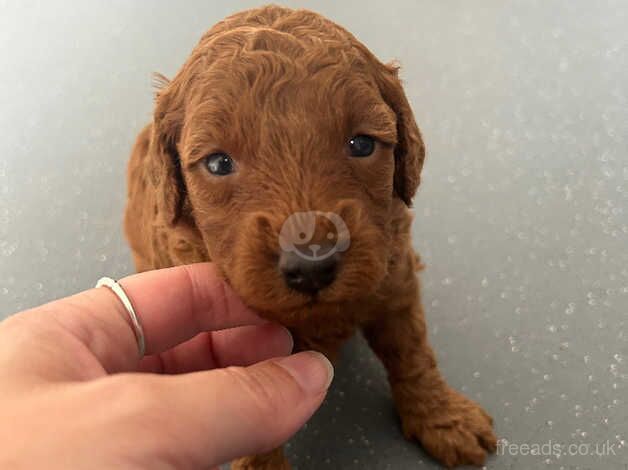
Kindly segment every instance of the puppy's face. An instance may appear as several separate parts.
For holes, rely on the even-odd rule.
[[[394,208],[409,201],[416,188],[424,148],[394,71],[377,62],[365,50],[341,42],[335,47],[315,47],[281,31],[249,29],[228,31],[212,41],[202,42],[178,76],[160,93],[154,127],[155,153],[164,156],[157,172],[168,173],[156,179],[177,184],[177,189],[166,187],[162,207],[173,224],[181,221],[182,210],[202,234],[208,253],[246,303],[285,324],[297,322],[302,311],[310,315],[333,304],[353,300],[376,289],[386,275],[392,234],[391,219]]]

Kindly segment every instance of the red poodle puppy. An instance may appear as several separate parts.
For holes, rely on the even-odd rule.
[[[430,454],[448,466],[483,463],[496,446],[491,419],[479,405],[449,387],[441,375],[427,338],[416,273],[418,263],[410,239],[411,218],[408,208],[418,186],[425,152],[421,136],[394,66],[384,65],[348,31],[313,12],[270,6],[235,14],[216,25],[204,35],[179,73],[158,92],[153,121],[140,133],[130,159],[128,204],[124,222],[138,271],[212,260],[243,300],[265,317],[291,329],[298,349],[316,349],[333,359],[343,341],[360,329],[387,369],[393,396],[406,437],[418,440]],[[264,469],[290,468],[280,448],[266,454],[243,458],[233,464],[235,468]]]

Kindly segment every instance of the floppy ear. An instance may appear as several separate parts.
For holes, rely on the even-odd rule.
[[[414,116],[398,76],[399,67],[394,64],[382,65],[383,70],[378,79],[380,90],[384,99],[397,115],[397,144],[394,151],[395,160],[394,183],[394,191],[404,201],[407,206],[411,206],[412,199],[420,183],[420,175],[425,156],[425,147],[419,130],[415,121]]]
[[[158,91],[156,95],[156,105],[153,120],[148,159],[149,174],[157,195],[157,205],[159,213],[164,223],[169,226],[175,226],[182,215],[184,203],[186,198],[186,189],[181,168],[181,164],[177,148],[183,122],[183,99],[176,85],[166,82],[163,89]],[[162,76],[159,80],[166,80]]]

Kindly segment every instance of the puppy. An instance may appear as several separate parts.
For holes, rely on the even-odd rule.
[[[360,329],[385,366],[405,437],[418,440],[429,453],[446,465],[482,464],[496,446],[491,417],[477,404],[449,387],[440,373],[428,341],[416,274],[418,260],[411,245],[409,207],[419,184],[425,149],[395,66],[381,64],[365,46],[343,28],[313,12],[270,6],[235,14],[218,23],[204,35],[178,74],[158,91],[153,121],[140,133],[130,158],[125,229],[139,271],[212,260],[241,298],[263,316],[287,326],[294,335],[297,350],[316,349],[333,360],[343,342]],[[285,469],[290,467],[280,449],[234,461],[233,469]]]

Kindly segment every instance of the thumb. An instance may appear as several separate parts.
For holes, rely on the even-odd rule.
[[[166,407],[169,422],[160,429],[153,429],[151,434],[163,432],[171,436],[173,432],[177,433],[176,446],[171,452],[179,453],[182,461],[187,463],[186,468],[202,468],[223,463],[238,457],[268,451],[282,444],[306,422],[321,404],[333,377],[333,366],[321,353],[308,351],[281,358],[276,358],[244,368],[234,367],[168,377],[157,391],[161,404],[159,408]]]

